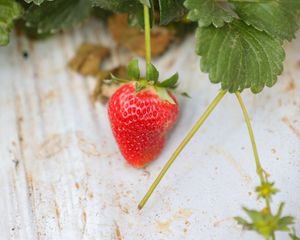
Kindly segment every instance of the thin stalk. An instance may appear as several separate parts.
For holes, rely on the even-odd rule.
[[[256,171],[260,179],[261,183],[264,183],[265,181],[263,173],[263,169],[261,164],[260,161],[257,148],[255,139],[253,131],[251,124],[250,118],[247,111],[244,103],[242,98],[240,94],[240,92],[236,92],[235,94],[238,100],[242,110],[246,123],[248,129],[249,135],[251,142],[256,165]]]
[[[151,33],[150,20],[149,7],[145,5],[144,6],[144,22],[145,40],[146,62],[148,64],[152,63],[151,62]]]
[[[273,232],[272,236],[272,240],[275,240],[275,234]]]
[[[264,175],[265,173],[263,169],[260,161],[256,143],[253,131],[251,124],[250,118],[242,98],[240,94],[240,92],[236,92],[235,94],[238,100],[242,110],[246,123],[248,130],[249,135],[251,142],[256,165],[256,171],[260,179],[261,184],[264,184],[266,181],[266,179]],[[270,201],[266,198],[265,200],[266,206],[269,211],[271,211],[270,205]]]
[[[207,109],[194,126],[181,143],[172,155],[161,171],[160,173],[148,191],[140,202],[138,206],[138,209],[142,209],[156,188],[159,183],[177,157],[199,129],[215,108],[222,99],[226,93],[228,91],[222,90],[221,90]]]

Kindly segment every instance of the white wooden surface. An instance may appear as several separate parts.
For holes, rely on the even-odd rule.
[[[167,147],[157,161],[143,170],[137,170],[128,166],[119,153],[109,128],[105,106],[99,104],[93,105],[89,99],[95,80],[76,75],[67,69],[66,64],[83,41],[99,42],[112,47],[109,35],[96,23],[90,23],[75,31],[62,34],[45,41],[32,42],[23,37],[19,38],[13,37],[10,45],[0,50],[0,239],[64,239],[139,240],[144,239],[165,240],[169,239],[208,240],[260,239],[256,234],[245,232],[232,220],[233,216],[242,214],[241,205],[252,207],[259,205],[253,192],[254,187],[258,183],[250,144],[241,112],[235,98],[228,95],[201,130],[180,156],[143,211],[137,211],[137,204],[177,145],[216,94],[218,87],[210,85],[206,74],[200,73],[198,59],[194,52],[194,42],[192,36],[179,46],[173,46],[168,53],[155,62],[165,77],[178,70],[181,78],[181,89],[190,93],[192,100],[180,98],[181,108],[181,118],[168,143]],[[243,95],[251,115],[262,161],[279,188],[283,189],[274,200],[275,205],[282,200],[288,202],[284,211],[297,217],[296,229],[300,232],[300,86],[300,33],[298,40],[286,45],[287,55],[284,72],[276,86],[254,97],[246,91]],[[127,57],[121,60],[115,51],[108,64],[115,65],[120,61],[125,62]],[[21,53],[26,50],[29,54],[28,59],[24,59]],[[289,239],[283,234],[278,234],[278,239]]]

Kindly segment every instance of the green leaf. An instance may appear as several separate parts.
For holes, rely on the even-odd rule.
[[[158,86],[166,88],[170,88],[173,89],[177,87],[178,79],[179,78],[178,73],[175,73],[174,75],[158,84]]]
[[[87,0],[57,0],[53,1],[48,1],[43,4],[39,6],[32,5],[28,10],[25,17],[27,27],[34,27],[38,29],[38,33],[55,32],[59,30],[66,29],[74,26],[80,23],[89,16],[91,9],[91,3]]]
[[[184,0],[159,0],[160,14],[160,24],[165,25],[171,22],[171,21],[178,20],[182,18],[186,12],[186,10],[184,6],[183,5]]]
[[[283,67],[283,62],[285,55],[281,41],[273,38],[267,34],[256,29],[238,20],[235,20],[231,23],[227,24],[223,27],[219,29],[212,27],[198,28],[196,36],[197,40],[197,52],[201,57],[201,68],[204,72],[208,72],[211,83],[221,83],[222,89],[227,90],[232,93],[237,91],[241,91],[249,87],[253,93],[258,93],[266,86],[271,87],[277,82],[277,75],[281,74]]]
[[[43,3],[44,1],[48,1],[46,0],[23,0],[27,3],[32,3],[32,2],[37,5],[39,5]],[[52,0],[48,0],[50,1]]]
[[[208,26],[212,24],[216,27],[221,27],[226,23],[231,22],[233,19],[232,13],[225,8],[224,6],[224,2],[220,2],[213,0],[186,0],[184,3],[185,7],[189,10],[188,14],[188,18],[193,21],[198,21],[198,25],[201,27]]]
[[[234,217],[234,218],[237,223],[238,224],[244,226],[242,227],[248,230],[252,230],[254,228],[253,224],[249,223],[244,219],[240,217]]]
[[[127,69],[127,73],[128,77],[135,80],[139,80],[140,78],[140,71],[138,63],[138,60],[136,59],[132,60],[128,65]]]
[[[151,64],[147,64],[146,73],[146,78],[148,81],[152,81],[157,82],[157,81],[159,77],[159,73],[158,71],[153,64],[149,63]]]
[[[300,8],[300,4],[296,5],[296,4],[292,2],[299,2],[299,0],[294,1],[280,0],[272,0],[274,1],[252,2],[238,2],[232,1],[235,7],[235,10],[239,17],[248,24],[253,26],[259,30],[263,30],[272,36],[277,38],[291,40],[295,37],[295,33],[298,27],[297,24],[297,13]]]
[[[176,104],[172,97],[170,95],[167,89],[166,88],[156,87],[155,88],[155,89],[159,97],[163,100],[170,102],[172,104]]]
[[[298,238],[297,235],[291,234],[290,234],[289,235],[291,239],[292,240],[300,240],[299,236]]]
[[[21,16],[23,12],[23,10],[20,4],[13,0],[0,0],[0,46],[9,44],[9,32],[12,30],[13,26],[13,21]]]
[[[117,77],[112,74],[111,75],[111,79],[113,82],[120,83],[128,83],[129,81],[130,80],[124,79],[122,79]]]
[[[283,217],[278,220],[278,224],[277,229],[280,231],[289,231],[290,229],[289,230],[289,225],[295,224],[294,223],[294,218],[290,216],[287,216]]]
[[[153,24],[154,19],[153,15],[154,11],[153,3],[152,0],[100,0],[88,0],[91,2],[92,6],[96,6],[101,8],[115,12],[129,13],[129,21],[130,25],[139,25],[142,29],[144,25],[143,6],[140,1],[148,2],[151,6],[150,16],[151,18],[151,23]]]
[[[128,12],[135,11],[137,8],[142,9],[143,7],[139,1],[137,0],[89,0],[93,6],[95,6],[108,10],[115,12]]]
[[[192,99],[190,98],[192,98],[187,92],[183,92],[182,91],[181,96],[188,98]]]
[[[296,231],[293,227],[292,230],[290,234],[289,235],[291,239],[292,240],[300,240],[300,238],[296,235]]]

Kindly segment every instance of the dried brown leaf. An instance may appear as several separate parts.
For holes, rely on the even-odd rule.
[[[128,18],[126,14],[118,14],[110,17],[108,21],[108,28],[113,38],[118,45],[126,48],[140,56],[143,57],[145,56],[145,51],[144,34],[140,28],[128,26]],[[173,39],[174,32],[165,27],[157,27],[157,26],[152,29],[151,34],[151,45],[152,55],[155,57],[160,55],[165,52],[167,48]]]
[[[79,48],[76,53],[74,57],[70,60],[69,65],[70,68],[79,73],[85,76],[90,75],[96,76],[100,70],[100,65],[104,58],[110,55],[110,50],[100,45],[97,45],[89,43],[83,43]]]
[[[111,79],[111,74],[112,74],[121,78],[127,78],[127,71],[125,66],[120,66],[108,71],[101,71],[98,73],[96,85],[92,96],[92,101],[95,103],[99,99],[102,103],[106,103],[108,100],[114,93],[119,87],[120,85],[119,83],[111,82],[107,82],[103,80],[107,80]]]

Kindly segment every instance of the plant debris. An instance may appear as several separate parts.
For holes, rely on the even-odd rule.
[[[100,45],[93,44],[89,43],[83,43],[79,48],[76,53],[74,57],[70,60],[69,64],[68,64],[71,69],[79,73],[84,76],[85,76],[91,75],[96,77],[100,70],[100,64],[102,63],[103,59],[110,55],[110,50]]]
[[[126,67],[124,66],[119,66],[117,67],[107,71],[100,71],[98,72],[96,85],[94,91],[92,95],[92,102],[94,103],[98,100],[104,104],[105,104],[114,93],[119,87],[120,83],[113,81],[104,81],[107,80],[111,80],[111,74],[114,75],[120,76],[122,78],[127,78],[127,74]]]
[[[145,55],[145,51],[144,34],[142,30],[138,27],[132,27],[128,25],[128,18],[127,14],[118,14],[111,16],[108,20],[108,28],[113,38],[119,46],[124,47],[135,53],[143,58]],[[156,57],[164,53],[174,38],[174,31],[173,31],[166,27],[153,27],[151,34],[151,49],[153,57]]]

